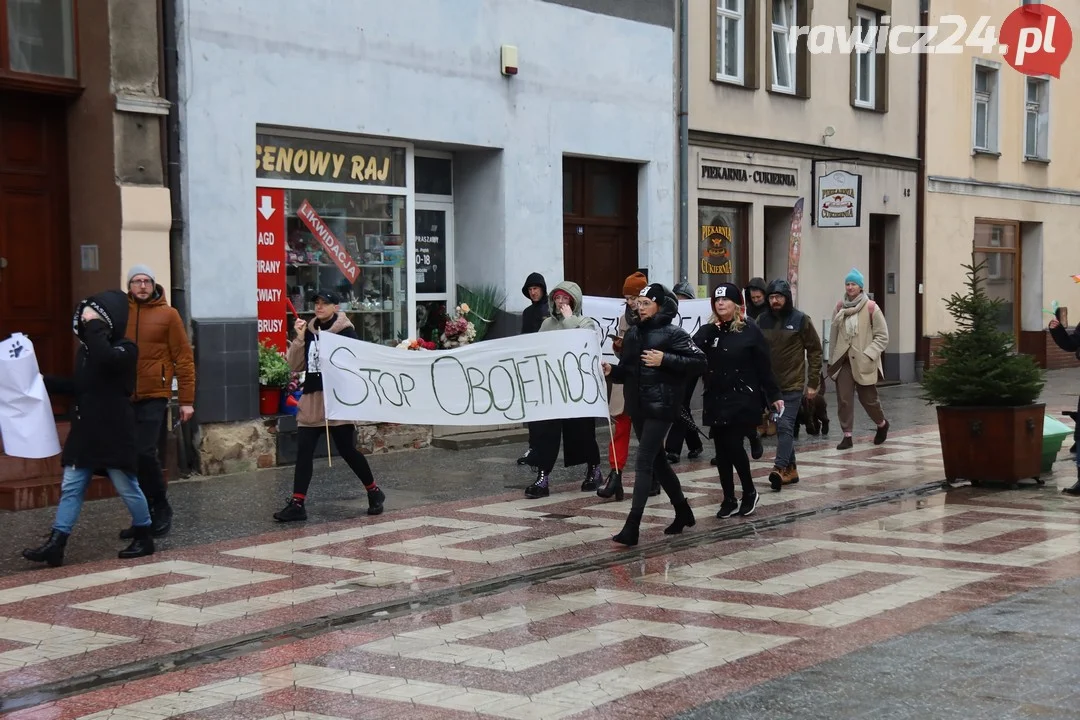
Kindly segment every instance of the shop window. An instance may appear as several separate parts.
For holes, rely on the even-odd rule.
[[[1049,156],[1048,148],[1049,98],[1050,83],[1047,79],[1030,77],[1026,81],[1025,114],[1025,159],[1040,160],[1048,160]]]
[[[399,195],[289,189],[285,191],[286,231],[286,287],[291,301],[301,317],[310,320],[315,314],[311,296],[319,291],[332,291],[340,298],[341,309],[351,320],[361,340],[393,346],[407,337],[408,329],[406,274],[406,234],[405,197]]]
[[[749,88],[758,88],[756,74],[757,44],[756,40],[757,18],[756,10],[757,0],[713,0],[712,45],[712,77],[714,81],[736,84]]]
[[[977,58],[975,62],[973,81],[973,117],[972,143],[974,152],[996,153],[998,149],[998,123],[999,69],[988,62]]]
[[[748,244],[746,209],[744,205],[698,202],[699,267],[699,283],[709,294],[719,284],[730,282],[741,285],[746,271]]]
[[[452,173],[452,161],[448,158],[429,157],[416,155],[414,159],[415,175],[415,193],[420,194],[452,196],[453,192]]]
[[[76,68],[73,13],[73,0],[6,0],[0,7],[6,4],[6,28],[8,68],[14,72],[68,79],[76,78]],[[0,32],[1,39],[6,33]]]
[[[1021,285],[1018,241],[1019,225],[1013,221],[976,221],[974,237],[974,261],[976,265],[984,264],[980,273],[987,296],[1001,300],[998,329],[1014,336],[1018,335],[1021,289]]]

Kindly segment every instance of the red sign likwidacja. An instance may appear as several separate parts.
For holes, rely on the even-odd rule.
[[[325,250],[350,283],[355,283],[359,274],[359,267],[356,261],[345,248],[341,242],[333,233],[322,219],[314,210],[306,198],[297,210],[297,215],[318,239]]]

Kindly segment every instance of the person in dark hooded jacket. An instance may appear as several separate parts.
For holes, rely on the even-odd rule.
[[[687,458],[693,460],[700,456],[703,451],[703,444],[696,430],[689,428],[685,423],[676,421],[672,425],[667,437],[665,445],[668,461],[673,464],[680,461],[682,449],[684,442],[688,450]],[[687,282],[680,282],[672,289],[678,301],[695,299],[696,295],[692,286]],[[697,387],[698,379],[695,377],[686,383],[683,405],[686,417],[691,416],[690,406]]]
[[[638,444],[632,505],[623,528],[612,540],[630,547],[638,543],[640,524],[655,476],[675,509],[675,521],[664,530],[665,534],[677,534],[696,523],[693,514],[682,492],[678,477],[668,461],[663,444],[673,422],[679,417],[688,380],[704,372],[707,366],[705,354],[694,345],[688,333],[672,321],[678,313],[678,301],[672,292],[659,283],[652,283],[643,289],[636,303],[639,321],[626,332],[618,365],[603,364],[603,370],[614,382],[623,384],[626,413],[630,415]]]
[[[538,332],[543,322],[550,314],[546,281],[543,275],[537,272],[532,272],[527,278],[522,288],[523,295],[530,300],[530,306],[524,309],[522,313],[521,334],[525,334]],[[535,455],[534,450],[537,440],[534,423],[527,423],[529,434],[529,446],[525,454],[516,460],[518,465],[528,465],[535,468]]]
[[[136,385],[137,345],[124,338],[128,319],[128,297],[123,291],[115,290],[97,294],[80,302],[73,317],[73,330],[80,341],[73,378],[47,377],[45,383],[50,393],[74,396],[70,431],[63,448],[61,459],[64,470],[60,500],[50,535],[43,546],[22,551],[23,558],[55,567],[62,565],[65,547],[82,508],[85,492],[95,472],[106,472],[132,516],[133,538],[129,546],[118,554],[121,559],[149,556],[154,553],[149,507],[137,481],[137,455],[135,413],[131,400]]]
[[[746,311],[745,316],[753,320],[757,321],[762,314],[768,311],[769,307],[767,300],[767,285],[764,279],[760,277],[755,277],[744,287],[743,291]]]

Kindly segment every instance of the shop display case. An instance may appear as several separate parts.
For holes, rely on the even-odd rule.
[[[286,290],[293,305],[302,318],[309,320],[315,315],[311,296],[319,290],[332,290],[340,299],[340,309],[351,319],[360,340],[393,346],[407,337],[407,298],[405,255],[404,198],[398,196],[315,191],[289,190],[286,194],[287,237],[286,246]],[[306,220],[296,211],[307,201],[318,221]],[[287,321],[290,328],[294,319],[290,311]],[[339,252],[331,252],[339,244]]]

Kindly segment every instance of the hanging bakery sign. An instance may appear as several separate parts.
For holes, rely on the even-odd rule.
[[[314,140],[258,134],[256,138],[256,177],[261,178],[326,182],[359,185],[405,187],[405,150],[399,147]]]
[[[836,170],[819,177],[817,181],[816,195],[817,203],[816,226],[821,227],[859,227],[861,218],[861,194],[862,176],[841,170]]]

